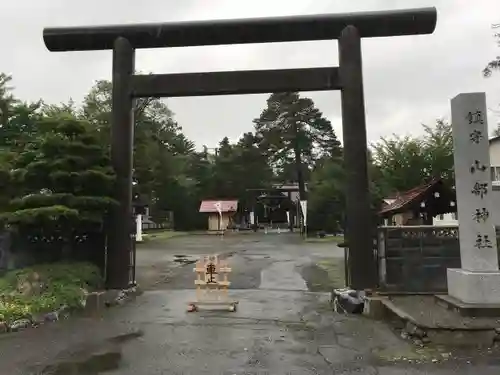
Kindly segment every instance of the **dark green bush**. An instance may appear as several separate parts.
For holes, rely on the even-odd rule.
[[[0,278],[0,320],[9,322],[23,318],[30,318],[37,314],[56,310],[62,306],[66,306],[72,309],[78,309],[82,307],[82,301],[85,297],[86,292],[100,288],[104,284],[97,267],[88,263],[57,263],[51,264],[39,265],[19,270],[8,272],[4,277]],[[40,281],[41,287],[31,293],[23,293],[18,287],[24,282],[32,282],[35,276]]]

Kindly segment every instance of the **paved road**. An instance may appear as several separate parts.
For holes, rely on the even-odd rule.
[[[472,365],[465,362],[435,364],[431,362],[432,353],[420,352],[394,335],[384,324],[359,317],[333,314],[328,303],[328,274],[313,265],[325,259],[342,256],[342,251],[331,244],[305,244],[293,235],[243,235],[221,238],[205,236],[182,237],[140,248],[138,253],[139,277],[146,281],[147,291],[133,302],[109,310],[99,317],[74,319],[15,334],[0,336],[0,375],[33,374],[73,375],[78,374],[212,374],[378,374],[382,375],[425,374],[499,374],[499,367],[485,363]],[[194,297],[192,266],[178,267],[174,255],[196,256],[207,252],[227,253],[234,272],[231,296],[241,301],[237,312],[210,312],[186,313],[187,302]],[[416,357],[431,363],[415,364]]]

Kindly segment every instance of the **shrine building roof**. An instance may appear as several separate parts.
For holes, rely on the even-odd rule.
[[[442,184],[442,178],[436,177],[423,184],[404,192],[391,197],[394,201],[384,207],[379,211],[379,215],[393,214],[406,211],[411,208],[414,204],[419,203],[424,200],[427,195],[430,191],[438,187],[436,186]]]
[[[219,211],[218,205],[220,208],[220,212],[236,212],[238,207],[238,200],[233,199],[231,200],[212,200],[202,200],[199,211],[201,213],[218,213]]]

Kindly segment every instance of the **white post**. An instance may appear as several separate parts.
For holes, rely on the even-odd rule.
[[[301,210],[303,214],[304,232],[304,236],[307,237],[307,200],[300,200]]]
[[[224,233],[224,231],[221,226],[223,223],[222,206],[222,202],[220,201],[218,201],[214,203],[214,206],[219,215],[218,218],[218,229],[219,233],[221,236],[222,237]]]
[[[136,215],[136,242],[141,242],[143,241],[142,232],[142,216],[143,215],[140,214]]]
[[[490,163],[486,100],[485,93],[467,93],[456,96],[451,102],[454,147],[455,179],[459,225],[459,233],[461,264],[462,269],[448,269],[447,273],[448,281],[448,294],[453,297],[463,302],[473,304],[487,304],[500,303],[500,277],[497,248],[496,234],[491,209],[493,205],[491,193],[492,186],[490,172]]]

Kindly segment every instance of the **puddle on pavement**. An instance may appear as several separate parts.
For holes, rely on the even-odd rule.
[[[84,360],[77,362],[63,362],[49,366],[42,371],[41,375],[97,375],[107,371],[118,369],[122,359],[122,355],[120,350],[116,350],[118,351],[95,354]]]
[[[191,259],[186,255],[174,255],[174,262],[185,264],[191,264],[196,263],[196,260]]]
[[[139,338],[143,336],[144,332],[140,330],[136,331],[116,336],[109,339],[108,340],[109,342],[114,343],[121,344],[131,340]]]
[[[344,267],[343,260],[335,259],[321,260],[318,264],[310,264],[300,268],[300,272],[308,287],[309,291],[314,292],[331,292],[332,289],[337,288],[342,288],[345,286],[344,277],[345,272]]]
[[[73,355],[76,358],[70,358],[48,366],[43,369],[40,375],[98,375],[110,371],[115,370],[119,368],[123,359],[121,345],[131,340],[139,338],[143,336],[143,331],[137,331],[113,337],[105,341],[101,347],[96,348],[85,353],[80,352]]]

